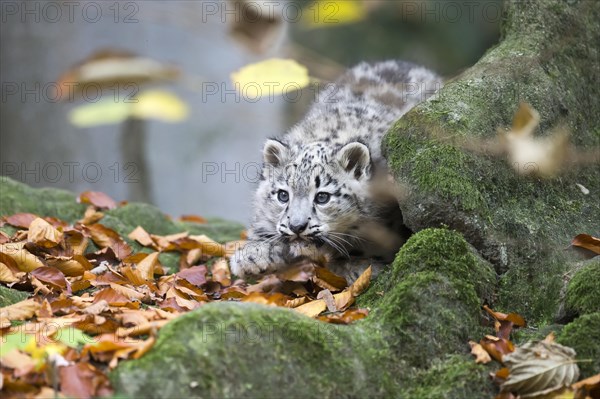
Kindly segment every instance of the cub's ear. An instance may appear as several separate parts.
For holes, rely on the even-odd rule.
[[[352,173],[356,179],[369,178],[371,170],[371,159],[369,149],[364,144],[357,142],[352,142],[342,147],[338,152],[337,157],[338,161],[344,170],[349,173]]]
[[[263,159],[265,164],[269,164],[273,166],[279,166],[283,164],[287,159],[288,151],[288,147],[284,144],[276,140],[270,139],[266,141],[263,150]]]

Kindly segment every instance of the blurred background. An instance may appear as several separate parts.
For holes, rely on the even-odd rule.
[[[116,200],[145,201],[174,216],[189,214],[221,217],[246,223],[250,217],[252,191],[259,175],[263,139],[280,135],[301,118],[316,93],[315,84],[288,96],[276,95],[245,99],[231,82],[230,74],[247,65],[271,58],[290,58],[307,67],[313,82],[330,82],[347,67],[359,62],[399,58],[422,64],[449,78],[459,74],[499,40],[502,4],[500,0],[464,1],[409,0],[319,1],[246,0],[144,1],[1,1],[0,6],[0,77],[2,83],[0,113],[0,173],[35,187],[57,187],[79,192],[89,190],[105,192]]]

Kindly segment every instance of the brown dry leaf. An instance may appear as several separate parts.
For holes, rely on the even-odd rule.
[[[211,268],[211,272],[213,280],[219,283],[224,287],[227,287],[231,285],[231,273],[226,259],[221,258],[214,263]]]
[[[97,222],[104,217],[104,213],[96,210],[96,207],[90,205],[86,210],[82,219],[78,220],[78,223],[85,225],[89,225],[93,224]]]
[[[136,268],[140,273],[143,278],[147,280],[154,280],[155,271],[159,264],[158,260],[159,252],[153,252],[144,258],[141,262],[137,264]]]
[[[510,341],[504,338],[500,338],[489,335],[486,335],[480,342],[481,346],[488,352],[493,359],[503,364],[503,359],[504,355],[508,354],[514,351],[514,344]]]
[[[61,290],[66,290],[68,284],[64,274],[56,268],[52,267],[43,266],[35,269],[30,272],[30,275],[33,276],[40,281],[48,286],[52,289]]]
[[[473,341],[469,341],[469,344],[471,348],[471,353],[476,357],[475,362],[478,363],[486,364],[490,362],[492,360],[490,356],[486,350],[480,344]]]
[[[165,236],[150,234],[150,236],[153,241],[158,247],[161,251],[166,250],[170,247],[170,250],[176,249],[176,246],[172,244],[172,242],[184,238],[188,237],[188,232],[181,232],[183,233],[178,233]]]
[[[337,324],[350,324],[358,320],[365,318],[368,314],[368,309],[349,309],[341,313],[323,315],[317,317],[318,320],[330,323]]]
[[[0,319],[3,321],[1,329],[6,327],[4,321],[8,319],[10,327],[10,321],[19,321],[26,320],[32,317],[35,313],[41,306],[39,303],[32,299],[27,299],[8,306],[0,308]]]
[[[148,232],[140,226],[137,226],[133,231],[128,234],[128,238],[129,238],[136,241],[142,245],[143,246],[151,247],[155,247],[155,244],[152,238]]]
[[[12,270],[9,266],[4,263],[0,261],[0,282],[7,283],[14,283],[19,281],[20,280],[20,276]],[[25,273],[21,272],[21,276]]]
[[[207,268],[203,264],[198,266],[194,266],[184,270],[180,271],[174,275],[179,278],[184,279],[193,284],[197,286],[201,286],[207,282],[206,276],[207,272]]]
[[[55,228],[48,222],[41,218],[36,218],[30,223],[28,234],[28,241],[32,242],[39,246],[46,248],[51,248],[57,246],[61,241],[63,237],[63,233]]]
[[[503,358],[510,370],[509,378],[501,385],[501,391],[515,393],[524,398],[546,394],[570,386],[579,378],[579,370],[575,358],[575,350],[555,343],[542,342],[529,342],[519,347],[512,353]]]
[[[142,301],[145,299],[146,295],[143,293],[136,290],[132,288],[129,288],[125,286],[114,283],[110,283],[110,287],[117,292],[123,295],[131,300],[135,300]]]
[[[97,315],[101,314],[101,313],[110,309],[108,302],[105,300],[99,300],[99,301],[90,305],[85,308],[82,312],[86,314]]]
[[[370,265],[349,288],[349,291],[351,291],[353,296],[355,297],[359,295],[369,286],[372,273],[372,269]]]
[[[571,245],[578,247],[584,248],[593,252],[596,254],[600,254],[600,239],[587,234],[580,234],[575,237],[571,243]]]
[[[226,255],[224,245],[221,244],[211,239],[205,235],[192,235],[194,236],[189,236],[189,238],[201,244],[201,248],[204,255],[215,256],[222,257]]]
[[[22,352],[17,349],[13,349],[6,353],[2,353],[0,359],[0,364],[4,367],[10,368],[15,370],[16,377],[17,376],[25,375],[34,370],[36,366],[36,361],[26,354]]]
[[[280,293],[265,294],[265,293],[252,292],[242,299],[242,302],[249,302],[262,304],[272,306],[277,306],[284,307],[290,297],[288,297]]]
[[[148,334],[159,330],[171,320],[155,320],[153,321],[149,321],[143,324],[138,325],[128,328],[119,328],[117,331],[117,337],[133,337]]]
[[[482,308],[496,320],[501,321],[508,321],[512,322],[515,326],[522,327],[526,327],[526,322],[523,317],[515,313],[504,314],[500,312],[496,312],[491,309],[485,304]]]
[[[102,248],[111,248],[116,256],[120,259],[122,259],[130,255],[132,251],[131,247],[121,238],[117,232],[101,224],[97,223],[90,226],[85,226],[85,231],[87,231],[96,245]]]
[[[129,298],[117,291],[112,288],[106,288],[97,292],[94,297],[94,303],[97,303],[103,300],[107,302],[111,306],[119,307],[123,306],[127,306],[131,304],[131,302]]]
[[[304,296],[296,298],[292,299],[291,299],[286,302],[285,307],[291,308],[295,308],[306,303],[310,300],[305,296]]]
[[[87,269],[84,265],[77,260],[73,259],[70,257],[55,257],[49,256],[45,259],[49,266],[53,267],[61,271],[65,276],[73,277],[82,276]],[[90,263],[86,261],[86,266]]]
[[[80,231],[72,230],[66,230],[63,235],[63,241],[66,249],[68,253],[74,255],[72,256],[78,255],[83,256],[87,248],[89,241],[89,239],[83,235]]]
[[[350,289],[347,290],[340,293],[338,293],[333,296],[334,297],[337,310],[340,311],[346,310],[349,306],[353,304],[356,296],[354,292]]]
[[[348,284],[345,278],[337,275],[332,272],[328,269],[321,267],[315,267],[315,275],[313,278],[313,282],[320,287],[334,292],[342,290],[348,286]]]
[[[326,310],[327,306],[324,300],[319,299],[319,300],[312,301],[302,305],[293,309],[307,316],[312,318],[317,316]]]
[[[38,218],[38,216],[30,213],[19,213],[9,216],[3,217],[3,220],[7,223],[15,227],[23,229],[28,229],[30,225],[34,220]]]
[[[192,222],[200,224],[205,224],[208,222],[207,221],[204,217],[196,215],[182,215],[179,219],[182,221],[188,222]]]
[[[25,242],[21,242],[17,243],[9,243],[0,245],[0,253],[5,255],[13,259],[19,270],[25,272],[30,272],[35,269],[44,266],[44,264],[39,258],[32,254],[24,248]],[[4,264],[8,262],[3,261]]]
[[[109,381],[106,375],[87,362],[79,362],[72,365],[61,367],[58,370],[61,383],[61,393],[68,397],[79,398],[90,398],[100,396],[98,392],[111,392]]]
[[[113,209],[117,207],[117,204],[114,200],[104,193],[95,191],[85,191],[78,196],[77,201],[84,204],[90,204],[100,209]]]
[[[575,390],[577,395],[576,398],[579,399],[595,399],[600,398],[600,373],[595,375],[587,378],[575,383],[571,387]]]

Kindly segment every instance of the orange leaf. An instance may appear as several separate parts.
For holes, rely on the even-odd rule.
[[[526,322],[523,317],[515,313],[505,314],[500,312],[496,312],[491,309],[486,305],[482,306],[486,312],[492,316],[495,320],[502,321],[508,321],[512,322],[515,326],[522,327],[526,327]]]
[[[213,280],[219,283],[224,287],[227,287],[231,285],[231,273],[227,262],[225,259],[221,258],[214,263],[211,268],[211,272]]]
[[[9,257],[14,261],[19,270],[25,272],[29,272],[37,268],[44,266],[44,263],[37,257],[29,252],[24,248],[25,242],[21,242],[17,243],[9,243],[0,245],[0,253]],[[6,261],[2,262],[10,266]]]
[[[8,326],[10,326],[10,321],[22,320],[26,320],[32,317],[38,309],[40,309],[41,305],[32,299],[27,299],[5,307],[0,308],[0,320],[2,320],[0,328],[7,328],[6,321],[8,321]]]
[[[319,300],[312,301],[302,305],[293,309],[311,318],[317,316],[321,313],[326,310],[326,304],[324,300],[319,299]]]
[[[128,234],[128,237],[133,240],[137,241],[139,243],[144,246],[150,246],[155,247],[155,244],[152,238],[148,232],[140,226],[137,226],[132,232]]]
[[[371,279],[372,269],[370,265],[349,288],[349,289],[355,297],[362,293],[369,285]]]
[[[207,223],[207,221],[204,217],[195,215],[182,215],[180,218],[181,221],[192,222],[196,223],[203,224]]]
[[[121,238],[117,232],[101,224],[97,223],[90,226],[85,226],[85,229],[90,235],[92,239],[99,247],[103,248],[107,247],[112,249],[115,254],[118,258],[122,259],[131,254],[132,250],[130,246]]]
[[[482,345],[473,341],[469,341],[469,344],[471,348],[471,353],[476,357],[475,362],[478,363],[488,364],[492,359],[486,350],[482,347]]]
[[[571,245],[578,247],[584,248],[593,252],[596,254],[600,254],[600,239],[586,234],[580,234],[575,237],[571,243]]]
[[[55,228],[48,222],[41,218],[37,218],[32,221],[29,227],[28,236],[28,241],[32,242],[42,247],[49,248],[54,247],[59,244],[63,237],[63,233],[59,231]]]
[[[337,275],[332,272],[328,269],[321,267],[315,267],[315,277],[313,277],[313,282],[322,288],[327,289],[331,291],[340,291],[347,287],[348,284],[345,278]]]
[[[103,209],[113,209],[117,207],[117,204],[114,200],[104,193],[95,191],[86,191],[81,193],[77,199],[77,201],[81,203],[85,203],[93,205],[98,208]]]
[[[150,254],[146,257],[139,263],[138,263],[136,268],[140,273],[143,278],[147,280],[154,280],[154,274],[157,267],[159,265],[158,260],[159,252],[155,252]]]

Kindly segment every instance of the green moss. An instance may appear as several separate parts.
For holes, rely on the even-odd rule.
[[[429,369],[420,371],[412,378],[410,383],[398,397],[419,399],[423,398],[432,399],[454,399],[477,398],[490,398],[495,396],[497,389],[490,381],[488,374],[492,371],[492,367],[476,364],[472,356],[460,355],[452,355],[435,362]]]
[[[462,169],[468,169],[472,168],[470,157],[456,148],[436,142],[428,142],[419,147],[412,145],[409,138],[398,135],[388,135],[385,144],[387,157],[393,169],[397,170],[402,166],[404,174],[410,181],[415,183],[419,191],[425,194],[435,194],[452,201],[458,201],[465,210],[483,209],[484,205],[482,197],[477,188],[469,178],[462,173]],[[402,118],[393,129],[402,130],[411,121]]]
[[[566,326],[558,337],[557,341],[562,344],[573,348],[577,353],[578,364],[583,378],[600,373],[600,312],[582,315]]]
[[[394,278],[399,281],[408,274],[423,271],[434,271],[454,279],[470,283],[481,298],[491,299],[495,287],[496,275],[490,265],[475,256],[467,243],[459,233],[446,229],[426,229],[415,234],[403,245],[394,262]]]
[[[75,195],[65,190],[42,188],[44,189],[35,189],[11,179],[7,177],[0,177],[0,215],[5,216],[21,212],[27,212],[35,214],[39,216],[52,216],[66,221],[72,223],[81,217],[86,207],[84,204],[78,204],[75,199]]]
[[[600,289],[598,288],[600,280],[600,259],[593,259],[581,269],[578,270],[567,286],[567,306],[571,309],[576,311],[581,314],[600,312]]]
[[[4,307],[18,302],[26,299],[29,295],[29,293],[23,292],[10,288],[4,287],[0,285],[0,307]]]
[[[321,323],[288,310],[249,304],[219,303],[204,306],[177,319],[162,329],[159,339],[152,351],[140,360],[124,363],[112,374],[111,379],[119,392],[135,397],[257,397],[265,398],[301,397],[389,397],[394,387],[389,374],[383,365],[390,364],[384,352],[373,351],[379,345],[385,346],[378,336],[358,334],[351,328]]]
[[[414,367],[424,366],[447,353],[459,353],[467,350],[466,342],[471,338],[479,335],[480,330],[478,325],[480,302],[471,284],[431,272],[420,272],[407,276],[386,295],[380,304],[371,314],[372,322],[380,323],[382,332],[399,357]]]

